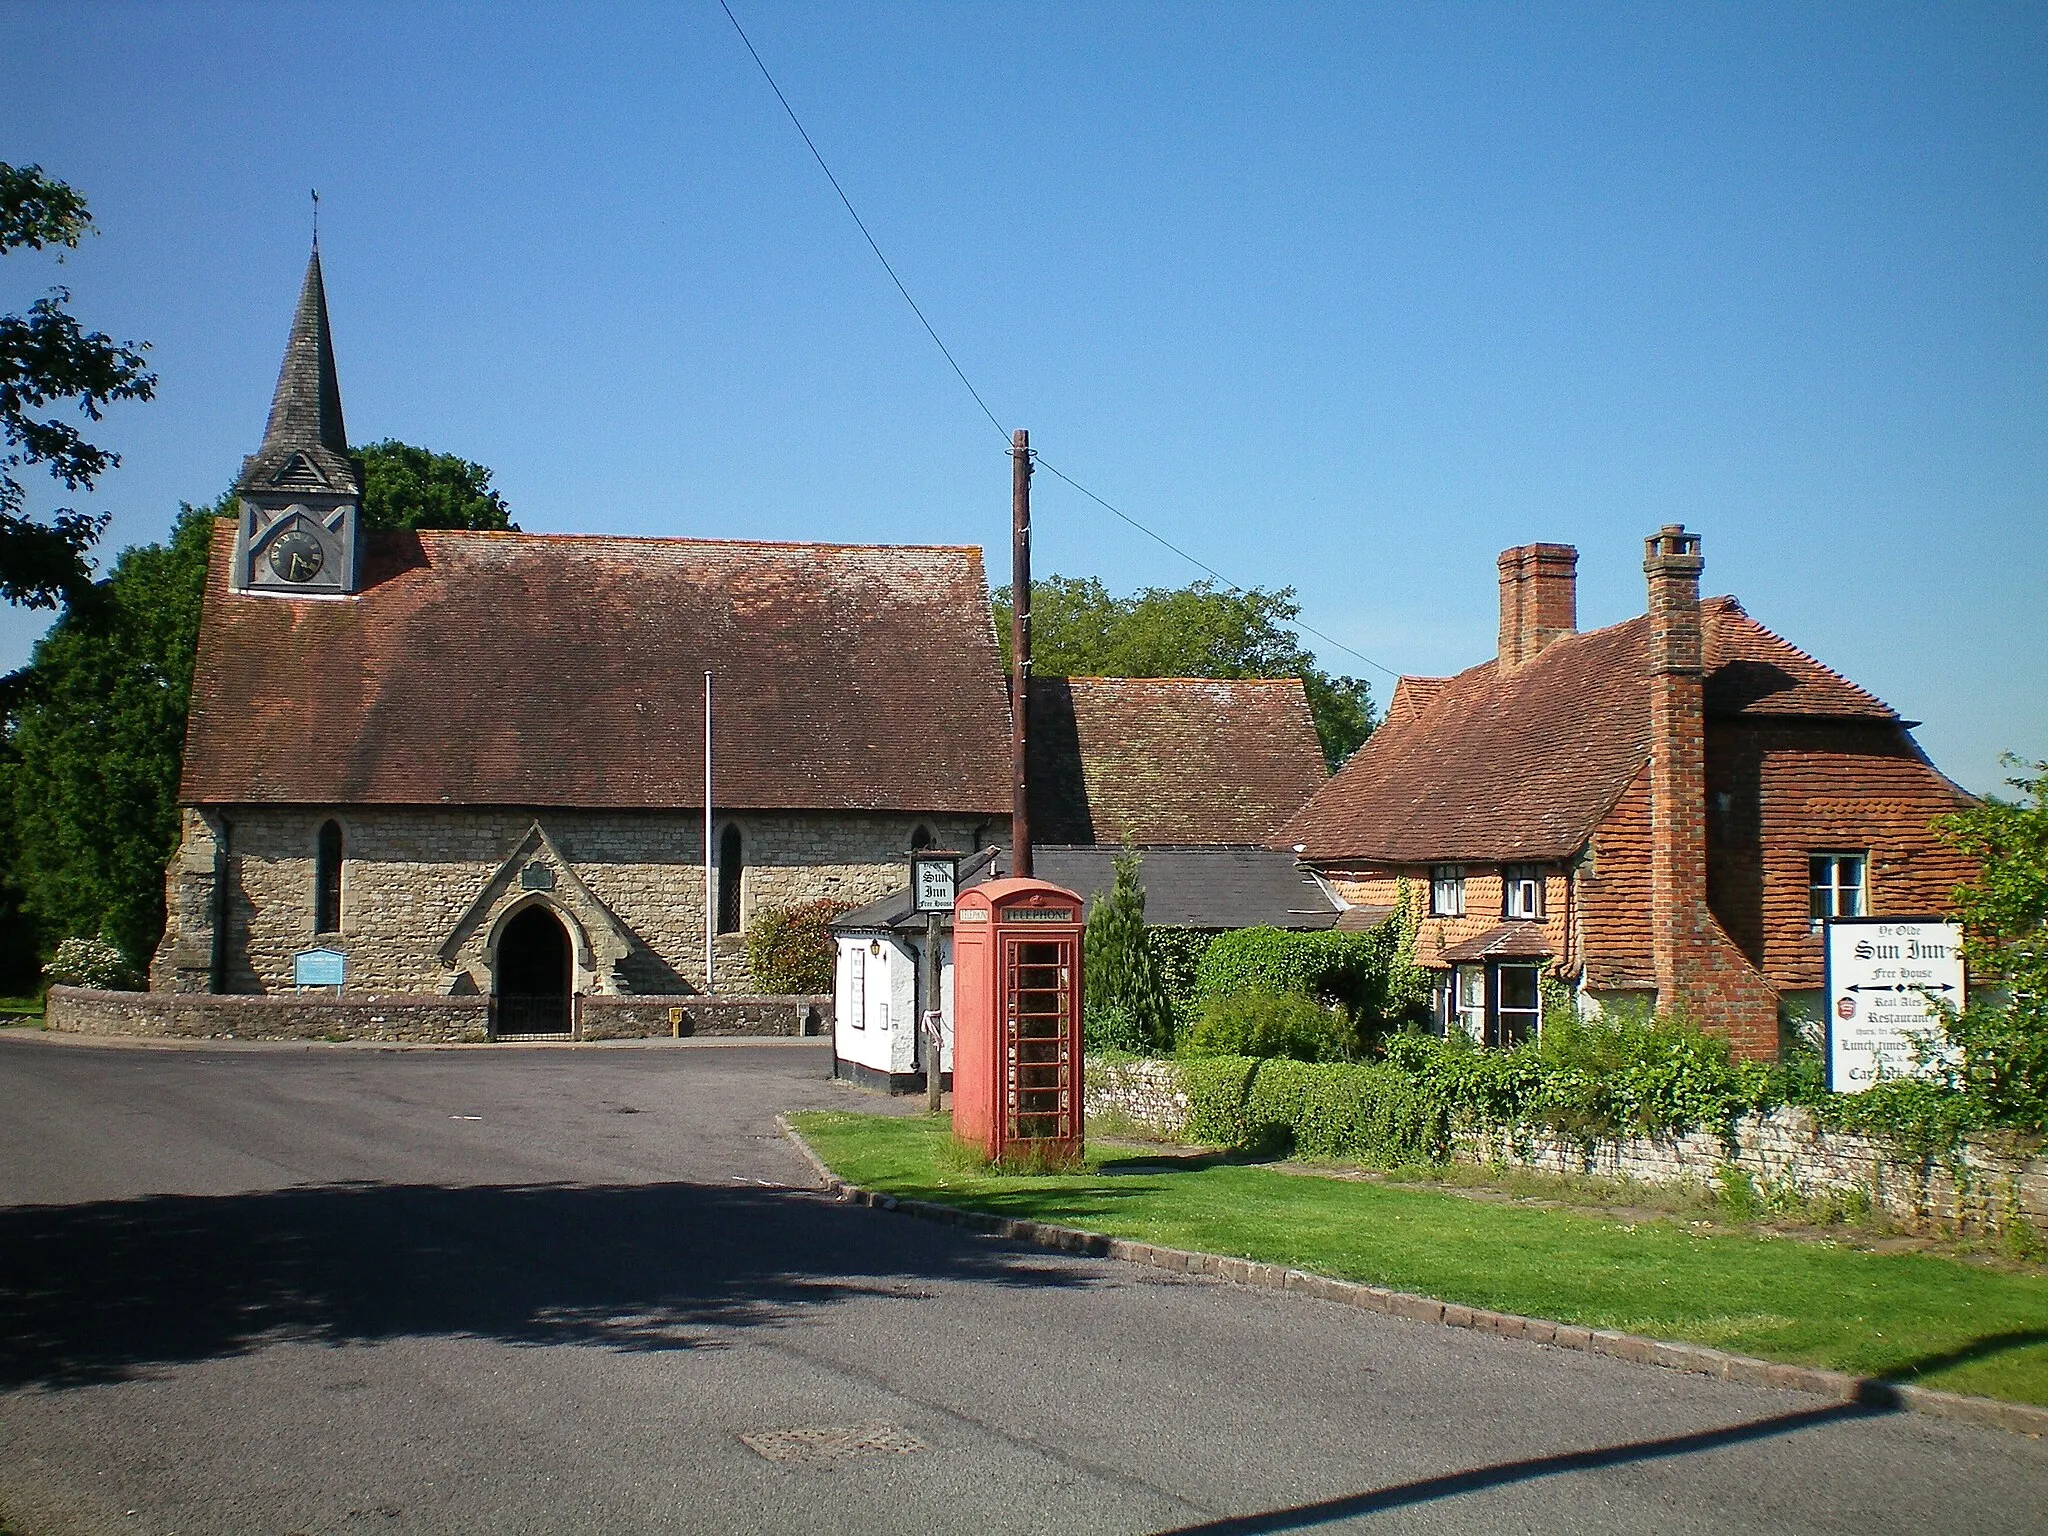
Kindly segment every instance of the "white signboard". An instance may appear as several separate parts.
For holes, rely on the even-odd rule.
[[[1923,1040],[1939,1040],[1942,1029],[1940,1003],[1960,1009],[1965,1001],[1960,925],[1934,919],[1903,918],[1831,919],[1826,923],[1826,1001],[1830,1087],[1836,1092],[1861,1092],[1881,1077],[1912,1075],[1920,1070],[1915,1049]]]
[[[922,913],[950,913],[954,906],[956,890],[957,855],[949,854],[914,856],[911,863],[914,904],[914,911]]]

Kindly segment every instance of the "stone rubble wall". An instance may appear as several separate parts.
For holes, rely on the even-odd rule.
[[[721,995],[714,997],[583,997],[578,1003],[578,1038],[588,1041],[659,1037],[829,1037],[833,1026],[833,999],[828,996]]]
[[[151,970],[154,990],[247,994],[289,991],[294,954],[320,944],[346,954],[350,988],[382,994],[489,993],[492,981],[479,934],[452,965],[441,949],[538,821],[576,878],[626,931],[626,954],[614,965],[592,968],[588,932],[578,938],[576,989],[588,993],[675,994],[703,989],[704,887],[702,812],[620,812],[507,808],[252,806],[186,810],[182,842],[167,872],[168,929]],[[940,846],[968,848],[975,837],[1003,839],[1007,823],[986,817],[878,812],[745,812],[719,816],[714,847],[728,826],[740,829],[744,859],[740,904],[743,929],[758,911],[830,897],[861,903],[905,886],[910,838],[918,826],[929,828]],[[340,933],[314,933],[315,853],[319,827],[330,819],[341,823],[344,851]],[[742,935],[716,940],[717,985],[721,992],[752,990]],[[500,908],[524,896],[515,882]],[[568,904],[546,891],[559,914]]]
[[[45,1027],[53,1031],[90,1035],[204,1039],[353,1040],[416,1043],[482,1042],[488,1037],[489,998],[404,995],[367,997],[318,993],[259,996],[119,992],[55,986],[47,993]]]
[[[1554,1133],[1524,1129],[1493,1134],[1459,1133],[1451,1156],[1467,1164],[1506,1164],[1561,1174],[1637,1179],[1648,1184],[1711,1186],[1728,1166],[1746,1172],[1759,1190],[1811,1195],[1860,1192],[1876,1207],[1909,1222],[1944,1224],[1965,1231],[1999,1232],[2021,1218],[2048,1234],[2048,1156],[2010,1152],[1987,1139],[1970,1142],[1964,1150],[1962,1179],[1941,1160],[1901,1161],[1872,1139],[1821,1128],[1807,1109],[1792,1107],[1740,1118],[1733,1128],[1733,1146],[1714,1131],[1605,1139],[1589,1144]],[[1086,1107],[1089,1117],[1120,1119],[1170,1140],[1183,1134],[1191,1107],[1170,1062],[1147,1060],[1110,1065],[1091,1059],[1086,1068]]]
[[[451,1043],[485,1042],[489,1037],[490,999],[484,996],[395,995],[364,996],[310,992],[261,996],[105,991],[56,986],[48,994],[45,1023],[51,1031],[108,1037]],[[669,998],[586,997],[578,1000],[578,1038],[587,1041],[680,1036],[779,1037],[830,1035],[833,1003],[829,997],[725,996]]]

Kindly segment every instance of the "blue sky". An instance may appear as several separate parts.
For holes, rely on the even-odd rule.
[[[799,5],[733,0],[735,10],[884,250],[1004,426],[1026,426],[1043,457],[1240,583],[1297,587],[1307,622],[1395,671],[1448,673],[1492,653],[1495,553],[1536,538],[1579,546],[1583,628],[1641,611],[1641,537],[1671,520],[1703,532],[1708,586],[1916,718],[1935,762],[1972,790],[1996,788],[2001,750],[2048,756],[2048,7]],[[526,529],[984,545],[1003,581],[1009,492],[1004,445],[892,288],[713,0],[644,7],[36,5],[0,9],[0,160],[37,163],[87,193],[104,233],[60,268],[29,252],[0,260],[0,309],[64,281],[90,324],[154,344],[158,400],[112,413],[103,436],[127,456],[93,502],[116,517],[107,548],[162,536],[180,500],[211,500],[258,441],[308,243],[308,187],[321,190],[323,254],[351,437],[395,436],[486,463]],[[1130,587],[1187,582],[1197,571],[1043,474],[1037,481],[1036,567]],[[20,664],[44,619],[0,610],[0,667]],[[1391,683],[1351,654],[1321,645],[1325,665]]]

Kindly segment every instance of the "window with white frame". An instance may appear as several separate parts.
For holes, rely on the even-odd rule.
[[[1859,917],[1867,915],[1866,885],[1867,859],[1863,853],[1818,853],[1809,856],[1810,917],[1815,925],[1833,917]]]
[[[847,1020],[852,1028],[865,1029],[866,973],[867,950],[863,947],[854,947],[848,953],[848,981]]]
[[[1535,865],[1508,865],[1503,868],[1503,916],[1508,919],[1541,919],[1544,915],[1544,883],[1540,867]]]
[[[1463,865],[1435,865],[1432,870],[1430,914],[1434,916],[1463,916],[1465,911],[1464,888],[1465,869]]]
[[[1486,1039],[1486,971],[1483,965],[1459,965],[1455,971],[1455,998],[1457,1023],[1473,1041],[1482,1042]]]
[[[1496,969],[1497,1046],[1507,1048],[1536,1038],[1540,1029],[1541,1013],[1540,967],[1532,964],[1499,964]]]

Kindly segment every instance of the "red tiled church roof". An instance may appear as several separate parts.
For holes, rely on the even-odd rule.
[[[1047,844],[1261,844],[1327,780],[1327,771],[1303,687],[1298,679],[1149,679],[1040,677],[1031,680],[1030,761],[1032,838]]]
[[[1412,864],[1439,861],[1553,861],[1576,853],[1650,756],[1646,619],[1641,616],[1607,628],[1559,638],[1520,668],[1504,670],[1491,660],[1431,687],[1396,690],[1414,706],[1395,713],[1304,808],[1271,837],[1275,845],[1304,844],[1306,858]],[[1706,655],[1705,708],[1709,717],[1785,715],[1896,722],[1891,708],[1750,619],[1733,598],[1719,597],[1701,603]]]
[[[872,547],[438,531],[369,535],[364,591],[349,599],[289,599],[228,591],[234,525],[224,519],[216,526],[195,673],[181,797],[186,803],[445,804],[648,809],[702,807],[704,671],[715,673],[716,803],[736,809],[1008,812],[1008,706],[978,549],[955,547]]]

